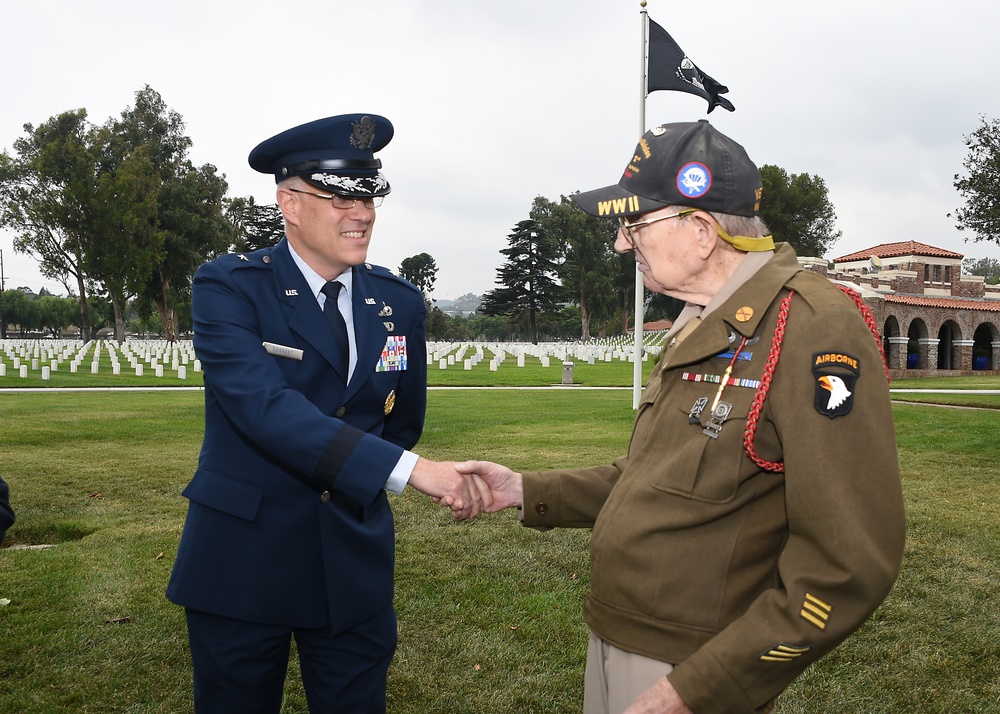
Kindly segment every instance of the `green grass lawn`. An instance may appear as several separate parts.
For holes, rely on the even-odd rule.
[[[202,395],[197,392],[0,393],[0,469],[10,484],[18,519],[0,553],[0,616],[0,712],[190,712],[190,666],[182,611],[163,597],[187,506],[180,493],[194,469],[202,431]],[[907,507],[908,543],[901,577],[886,603],[862,630],[800,678],[780,700],[778,712],[991,712],[1000,706],[1000,611],[1000,485],[998,481],[1000,411],[898,403],[894,408]],[[586,633],[580,610],[589,585],[588,531],[538,532],[520,527],[512,513],[489,514],[470,524],[456,524],[444,510],[410,489],[392,500],[397,522],[397,603],[401,644],[390,672],[389,709],[393,712],[572,712],[580,710]],[[632,427],[631,397],[627,390],[595,391],[569,388],[549,391],[431,391],[426,432],[417,451],[431,458],[487,457],[521,469],[605,463],[624,451]],[[295,664],[291,665],[284,712],[306,712]],[[10,546],[54,544],[50,549],[14,549]]]

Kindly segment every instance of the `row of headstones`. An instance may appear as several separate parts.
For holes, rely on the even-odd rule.
[[[186,379],[189,362],[194,372],[201,372],[200,361],[196,359],[190,343],[170,343],[163,341],[132,343],[127,342],[119,344],[115,341],[90,341],[82,345],[77,341],[64,341],[65,345],[42,346],[24,343],[30,341],[4,340],[2,348],[20,377],[27,378],[29,371],[36,372],[40,369],[42,380],[50,380],[52,371],[58,371],[59,365],[69,359],[70,373],[78,373],[92,346],[94,350],[90,365],[90,374],[98,374],[100,370],[102,343],[106,346],[114,375],[120,375],[122,367],[118,355],[119,349],[136,376],[143,376],[147,363],[157,377],[164,377],[165,363],[169,361],[171,371],[176,372],[178,379]],[[6,362],[0,358],[0,377],[6,376],[7,370]],[[74,348],[77,352],[70,358]]]
[[[466,371],[470,371],[485,359],[485,351],[493,352],[494,356],[489,363],[490,371],[497,371],[499,367],[506,359],[509,353],[516,356],[518,367],[524,367],[526,356],[536,357],[544,368],[548,368],[553,358],[563,365],[570,363],[575,359],[593,365],[598,361],[611,362],[615,359],[625,362],[634,362],[634,352],[630,349],[619,348],[611,349],[603,345],[582,344],[571,347],[557,343],[530,345],[519,343],[496,343],[476,344],[474,353],[468,359],[464,356],[472,347],[465,343],[428,343],[427,363],[429,367],[437,363],[439,369],[443,370],[460,363]],[[659,354],[661,347],[657,344],[645,347],[642,352],[642,361],[647,361],[649,356]]]

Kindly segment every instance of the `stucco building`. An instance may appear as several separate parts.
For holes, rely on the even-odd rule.
[[[983,277],[962,274],[962,254],[913,241],[879,245],[833,259],[832,266],[823,258],[799,258],[803,265],[859,292],[871,310],[882,334],[888,364],[893,378],[997,372],[1000,368],[1000,285],[986,285]]]

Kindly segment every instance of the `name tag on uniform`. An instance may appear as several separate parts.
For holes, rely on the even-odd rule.
[[[376,372],[380,372],[403,371],[407,369],[407,354],[406,335],[399,336],[389,336],[384,347],[376,367]]]
[[[275,356],[293,359],[299,361],[303,361],[303,350],[266,341],[262,343],[267,353]]]

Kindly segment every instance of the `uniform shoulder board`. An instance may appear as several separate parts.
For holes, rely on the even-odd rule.
[[[217,263],[229,270],[234,270],[243,268],[254,267],[262,268],[270,265],[272,248],[268,247],[251,252],[237,252],[224,255],[216,259]]]
[[[367,272],[371,276],[390,280],[396,283],[400,284],[420,293],[419,289],[411,283],[403,278],[399,277],[387,268],[377,265],[369,263],[365,263],[363,267]]]
[[[844,294],[829,279],[813,271],[802,270],[793,275],[784,285],[794,291],[813,310],[820,310],[833,305],[844,305]]]

